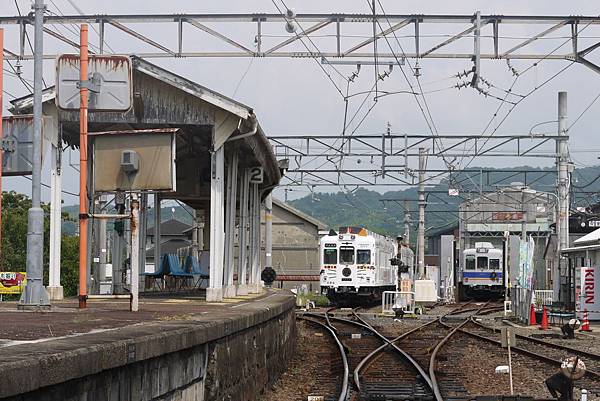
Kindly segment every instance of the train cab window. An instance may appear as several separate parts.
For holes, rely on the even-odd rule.
[[[481,257],[477,257],[477,268],[480,269],[488,269],[488,259],[487,257],[483,257],[479,256]]]
[[[371,262],[371,251],[369,250],[360,249],[356,251],[357,255],[357,264],[370,264]]]
[[[323,262],[323,264],[337,264],[337,249],[333,248],[326,248],[328,249],[324,249]]]
[[[354,247],[340,247],[340,264],[354,264],[355,256],[355,252]]]
[[[489,259],[489,269],[498,270],[500,267],[500,260],[498,259]]]
[[[465,268],[468,270],[474,270],[475,268],[475,256],[471,255],[467,255],[466,257],[465,264]]]

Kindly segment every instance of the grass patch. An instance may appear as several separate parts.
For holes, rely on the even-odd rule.
[[[301,294],[297,295],[297,302],[296,302],[298,306],[306,306],[307,299],[314,302],[316,307],[322,307],[329,306],[330,302],[327,296],[320,294],[314,293],[310,293],[305,294]]]

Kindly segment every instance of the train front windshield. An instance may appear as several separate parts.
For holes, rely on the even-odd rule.
[[[357,264],[362,264],[362,265],[371,263],[371,251],[369,250],[368,250],[361,249],[357,250]]]
[[[486,256],[465,255],[465,270],[500,270],[500,258],[493,258]]]
[[[354,248],[355,247],[340,247],[340,264],[350,265],[354,264],[355,255]]]
[[[323,263],[325,264],[332,265],[337,264],[337,249],[335,248],[326,248],[324,251],[323,259]]]

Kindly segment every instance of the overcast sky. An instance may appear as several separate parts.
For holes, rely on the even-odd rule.
[[[314,61],[309,59],[156,59],[151,61],[228,96],[232,96],[255,109],[266,135],[305,134],[339,134],[343,123],[344,102],[337,90]],[[440,133],[481,133],[500,103],[496,99],[482,97],[471,89],[456,90],[450,87],[461,81],[450,77],[458,72],[472,68],[469,60],[444,60],[426,59],[421,62],[424,91],[437,91],[426,96],[434,121]],[[575,64],[523,101],[498,129],[498,133],[527,133],[535,123],[556,119],[558,90],[569,91],[569,117],[572,122],[600,92],[600,75],[581,65]],[[600,9],[596,1],[441,1],[401,1],[381,0],[387,14],[472,14],[479,9],[483,14],[566,15],[599,15]],[[89,14],[168,13],[217,13],[278,12],[271,0],[251,1],[77,0],[73,0],[82,11]],[[361,133],[381,132],[389,121],[396,132],[428,133],[428,127],[412,95],[395,95],[381,99],[356,132]],[[600,99],[581,118],[570,131],[570,152],[577,165],[595,165],[600,151],[597,128]],[[286,0],[285,4],[299,13],[370,12],[367,0]],[[569,64],[565,61],[546,61],[540,63],[519,80],[513,89],[515,93],[526,93]],[[482,75],[499,88],[509,88],[515,78],[504,61],[482,61]],[[146,45],[113,30],[107,36],[108,44],[116,53],[133,53],[150,49]],[[174,24],[168,28],[163,25],[139,27],[139,31],[168,46],[175,47]],[[213,27],[251,46],[254,34],[247,26],[231,24]],[[445,32],[425,27],[422,49],[445,40],[435,34],[456,34],[467,27],[458,25]],[[535,42],[530,49],[548,52],[562,42],[569,31],[569,27],[549,35],[555,39]],[[397,67],[388,78],[380,84],[381,90],[394,91],[407,89],[406,81]],[[5,105],[12,95],[19,96],[29,94],[19,80],[5,74]],[[74,169],[68,166],[69,154],[64,156],[65,190],[78,193],[78,183]],[[373,83],[373,70],[365,68],[351,88],[351,93],[369,89]],[[78,14],[68,0],[46,0],[51,13]],[[4,179],[4,188],[30,193],[30,182],[21,177]],[[202,49],[202,45],[217,46],[213,39],[186,32],[186,39],[195,41],[186,45],[188,49]],[[507,29],[502,34],[515,37],[506,46],[520,41],[523,35],[542,30],[538,25],[521,31]],[[5,45],[14,51],[18,49],[18,34],[14,27],[6,27]],[[600,38],[600,27],[587,27],[580,48]],[[74,51],[49,38],[45,43],[45,51],[57,53]],[[511,165],[551,166],[552,160],[531,159],[511,161]],[[1,15],[17,15],[14,0],[2,0],[0,4]],[[473,42],[470,37],[447,49],[467,52],[472,51]],[[45,79],[50,86],[54,81],[54,62],[45,60]],[[412,27],[398,33],[403,45],[412,50],[412,39],[402,36],[412,34]],[[490,160],[484,162],[475,160],[471,166],[500,166],[509,161]],[[282,23],[280,27],[270,26],[266,33],[275,36],[287,35]],[[23,62],[24,78],[31,79],[33,62]],[[529,67],[533,61],[514,61],[512,66],[521,71]],[[16,0],[23,14],[30,11],[30,0]],[[336,85],[345,88],[345,81],[329,68]],[[71,27],[62,27],[62,33],[77,41]],[[338,67],[342,75],[350,75],[355,67]],[[539,127],[542,132],[555,132],[555,124]],[[72,204],[78,201],[75,197],[64,195],[65,204]],[[315,43],[320,47],[332,38],[317,38]],[[49,183],[49,165],[45,165],[44,183]],[[347,35],[369,34],[348,28]],[[300,189],[294,192],[295,197],[305,195],[309,190]],[[359,101],[350,103],[350,111],[354,113]],[[590,59],[600,63],[600,57],[592,55]],[[348,44],[362,39],[346,38]],[[278,38],[271,37],[264,40],[274,43]],[[43,190],[43,195],[46,200],[49,191]],[[95,33],[91,32],[91,40],[95,41]],[[560,50],[568,52],[568,44]],[[274,1],[283,8],[281,0]]]

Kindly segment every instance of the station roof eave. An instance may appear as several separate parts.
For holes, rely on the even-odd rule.
[[[188,158],[203,159],[207,168],[213,133],[225,120],[227,126],[234,127],[239,126],[238,121],[244,126],[256,125],[256,132],[239,140],[224,143],[227,152],[234,151],[241,155],[239,167],[252,167],[261,166],[265,173],[263,185],[264,195],[279,183],[281,176],[278,163],[270,144],[255,116],[252,108],[160,67],[138,57],[132,56],[133,95],[133,106],[128,112],[89,112],[88,123],[90,132],[103,131],[175,127],[183,129],[182,141],[187,141],[185,146],[181,146]],[[61,110],[55,104],[56,94],[55,87],[49,87],[43,90],[42,97],[44,114],[55,115],[62,130],[62,139],[70,146],[79,147],[79,110]],[[33,94],[10,101],[12,105],[10,111],[14,114],[24,114],[31,113],[33,108]],[[174,196],[189,204],[196,196],[189,198]],[[226,135],[235,135],[235,129]],[[180,159],[179,144],[177,158]]]
[[[600,244],[600,229],[598,229],[594,231],[587,234],[580,238],[577,239],[572,243],[576,246],[582,246],[596,244]]]

